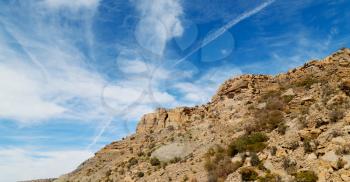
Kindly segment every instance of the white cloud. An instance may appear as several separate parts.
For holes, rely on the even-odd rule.
[[[54,102],[47,100],[40,95],[45,94],[40,86],[43,85],[36,81],[24,70],[16,69],[9,67],[6,65],[0,64],[0,88],[1,92],[0,97],[1,102],[0,107],[0,118],[11,118],[17,120],[28,120],[45,119],[53,117],[61,114],[66,110]]]
[[[190,105],[202,104],[209,101],[221,84],[226,80],[232,77],[237,76],[242,74],[241,70],[239,68],[231,67],[218,67],[207,72],[199,79],[193,83],[189,82],[181,82],[174,84],[174,88],[178,89],[184,96],[182,100],[183,103],[186,103]]]
[[[75,150],[53,151],[40,151],[40,152],[25,148],[0,148],[0,178],[2,182],[6,182],[21,181],[26,180],[48,178],[57,177],[63,174],[70,172],[80,165],[84,161],[89,158],[93,156],[93,152],[82,150]]]
[[[140,14],[141,19],[138,24],[135,33],[136,38],[139,44],[144,48],[160,55],[162,54],[165,48],[167,41],[175,37],[181,36],[184,30],[182,25],[181,18],[183,11],[182,7],[179,0],[135,0],[136,7]]]
[[[82,8],[94,9],[95,8],[98,6],[100,0],[45,0],[44,2],[48,7],[56,9],[59,8],[69,8],[73,10],[76,10]]]

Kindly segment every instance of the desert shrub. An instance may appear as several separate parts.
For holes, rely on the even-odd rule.
[[[330,132],[330,136],[333,138],[341,136],[343,136],[343,135],[342,131],[338,130],[333,130]]]
[[[304,170],[306,171],[301,171],[296,173],[295,176],[295,178],[296,182],[317,182],[318,178],[318,177],[315,173],[315,172],[308,170]]]
[[[252,166],[258,166],[261,162],[259,158],[256,153],[253,152],[250,157],[251,157],[251,161],[250,161]]]
[[[260,177],[258,178],[258,182],[282,182],[281,176],[280,176],[277,174],[267,173],[264,177]]]
[[[292,101],[295,96],[291,95],[286,95],[282,97],[282,98],[285,104],[286,103],[290,103],[288,102]]]
[[[270,98],[269,98],[266,103],[266,109],[271,110],[283,110],[284,106],[284,103],[282,99],[278,96]]]
[[[296,150],[299,146],[299,142],[298,141],[294,141],[290,143],[289,144],[289,148],[292,150]]]
[[[143,172],[139,172],[138,171],[137,176],[140,178],[144,177],[144,173]]]
[[[290,174],[295,173],[297,169],[296,167],[297,163],[291,160],[289,159],[291,158],[285,157],[283,158],[283,162],[282,166],[287,173]]]
[[[275,156],[277,151],[277,147],[276,146],[272,146],[270,149],[270,154],[273,156]]]
[[[310,75],[308,76],[295,84],[295,86],[300,87],[304,87],[308,89],[310,89],[312,85],[319,82],[319,80],[312,78],[312,76]]]
[[[344,116],[344,111],[339,109],[336,109],[334,110],[329,113],[329,117],[330,121],[334,123],[342,119],[343,117],[344,119],[345,114]]]
[[[150,159],[150,163],[152,166],[156,166],[160,165],[160,162],[158,158],[156,158],[154,157]]]
[[[181,161],[181,158],[180,157],[176,157],[172,159],[171,158],[170,163],[176,163]]]
[[[140,157],[145,155],[144,152],[141,151],[137,153],[137,157],[138,155]]]
[[[128,167],[130,167],[137,164],[138,162],[138,160],[137,159],[133,157],[134,158],[130,158],[128,162]]]
[[[336,154],[339,155],[349,155],[350,153],[350,144],[348,144],[343,146],[342,146],[337,149],[336,150]]]
[[[285,134],[288,127],[289,126],[287,126],[283,123],[279,125],[278,124],[277,132],[282,135],[284,135]]]
[[[336,166],[338,170],[344,168],[344,166],[348,163],[341,158],[338,158],[336,165]]]
[[[210,148],[205,156],[205,162],[204,167],[208,173],[208,181],[214,181],[212,182],[220,181],[224,181],[228,175],[237,170],[243,164],[240,162],[232,163],[231,161],[231,157],[227,155],[227,151],[225,150],[221,147],[218,146]]]
[[[175,129],[173,125],[169,125],[167,128],[168,131],[174,131]]]
[[[307,153],[311,153],[315,151],[317,147],[317,142],[308,140],[304,140],[306,141],[303,141],[304,152]]]
[[[253,181],[257,179],[258,177],[258,173],[252,168],[251,168],[245,167],[247,168],[243,168],[239,171],[241,175],[242,180],[245,181]]]
[[[284,100],[280,95],[280,92],[276,91],[274,91],[263,94],[259,101],[259,102],[264,103],[265,101],[266,105],[264,109],[258,109],[254,112],[254,116],[255,120],[246,128],[246,132],[249,133],[263,131],[271,131],[275,129],[280,125],[284,124],[284,113],[283,111],[285,107],[286,102]]]
[[[253,129],[250,130],[254,132],[265,131],[271,131],[275,129],[280,125],[283,125],[284,121],[284,113],[281,111],[276,109],[274,110],[262,109],[264,110],[260,110],[256,111],[254,115],[255,119],[253,126]]]
[[[340,85],[340,89],[347,95],[350,96],[350,83],[348,82],[344,82]]]
[[[258,132],[259,133],[253,133],[248,135],[244,135],[238,138],[229,145],[228,150],[229,155],[234,156],[238,153],[243,152],[249,151],[252,152],[259,152],[266,148],[266,143],[264,142],[268,141],[268,136],[267,138],[266,134]]]

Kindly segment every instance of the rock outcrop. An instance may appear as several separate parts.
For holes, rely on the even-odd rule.
[[[56,182],[94,181],[193,181],[312,181],[350,181],[350,49],[342,49],[322,60],[315,60],[307,63],[303,66],[275,76],[257,75],[245,75],[227,80],[218,90],[210,102],[204,105],[193,107],[184,107],[172,109],[158,109],[153,113],[144,115],[138,124],[136,133],[120,141],[114,142],[97,152],[94,157],[85,162],[76,170],[66,175],[61,176]]]

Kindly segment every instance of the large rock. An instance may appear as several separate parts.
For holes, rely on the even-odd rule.
[[[158,159],[163,162],[167,162],[173,159],[178,158],[183,158],[190,154],[194,150],[194,146],[189,143],[173,143],[166,145],[162,146],[156,150],[151,154],[151,157],[159,158]]]

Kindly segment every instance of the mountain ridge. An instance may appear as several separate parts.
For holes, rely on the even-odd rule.
[[[314,60],[306,63],[302,66],[274,76],[268,75],[244,75],[227,80],[219,88],[208,104],[192,107],[180,107],[172,109],[159,108],[154,113],[144,114],[137,126],[136,133],[121,140],[108,145],[96,153],[94,157],[86,161],[71,173],[62,176],[55,182],[79,181],[219,181],[350,181],[350,145],[349,141],[350,137],[350,49],[344,48],[321,60]]]

